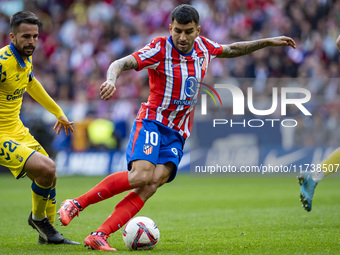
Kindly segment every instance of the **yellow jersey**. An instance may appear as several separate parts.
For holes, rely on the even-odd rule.
[[[19,116],[22,103],[23,95],[26,91],[37,101],[50,112],[55,115],[57,119],[61,116],[65,116],[61,109],[47,93],[39,82],[34,78],[33,71],[32,57],[29,57],[25,60],[21,57],[12,42],[11,44],[0,49],[0,136],[11,134],[24,135],[28,133],[28,129],[23,124]]]

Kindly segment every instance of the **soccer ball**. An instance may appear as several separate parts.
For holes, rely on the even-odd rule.
[[[154,248],[158,242],[160,238],[160,233],[158,228],[155,222],[151,219],[147,217],[140,216],[131,219],[125,226],[123,230],[123,239],[127,247],[131,250],[150,250]]]

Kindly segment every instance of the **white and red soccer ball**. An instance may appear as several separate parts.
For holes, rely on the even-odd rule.
[[[160,237],[160,233],[158,227],[154,221],[147,217],[140,216],[131,219],[125,226],[123,230],[123,239],[127,247],[131,250],[150,250],[154,248],[159,241]]]

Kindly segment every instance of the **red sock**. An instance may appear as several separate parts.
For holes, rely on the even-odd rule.
[[[96,203],[109,198],[115,195],[125,191],[131,189],[128,179],[128,170],[123,172],[119,172],[112,174],[108,176],[97,185],[86,193],[75,199],[80,205],[84,209],[89,205]]]
[[[122,199],[116,206],[114,211],[108,218],[96,231],[97,232],[102,232],[106,234],[110,234],[113,233],[119,229],[125,224],[135,215],[139,212],[144,205],[144,201],[134,192],[130,192],[127,196]]]

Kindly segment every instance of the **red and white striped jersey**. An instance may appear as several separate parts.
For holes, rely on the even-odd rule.
[[[193,117],[195,106],[198,100],[201,84],[211,60],[223,52],[221,45],[199,35],[195,40],[193,50],[187,54],[183,54],[177,51],[172,42],[171,37],[159,37],[152,40],[152,42],[140,50],[132,54],[136,59],[138,63],[137,71],[147,68],[149,73],[150,94],[148,98],[148,103],[142,103],[136,119],[148,119],[157,121],[177,131],[185,138],[189,137],[192,126]]]

